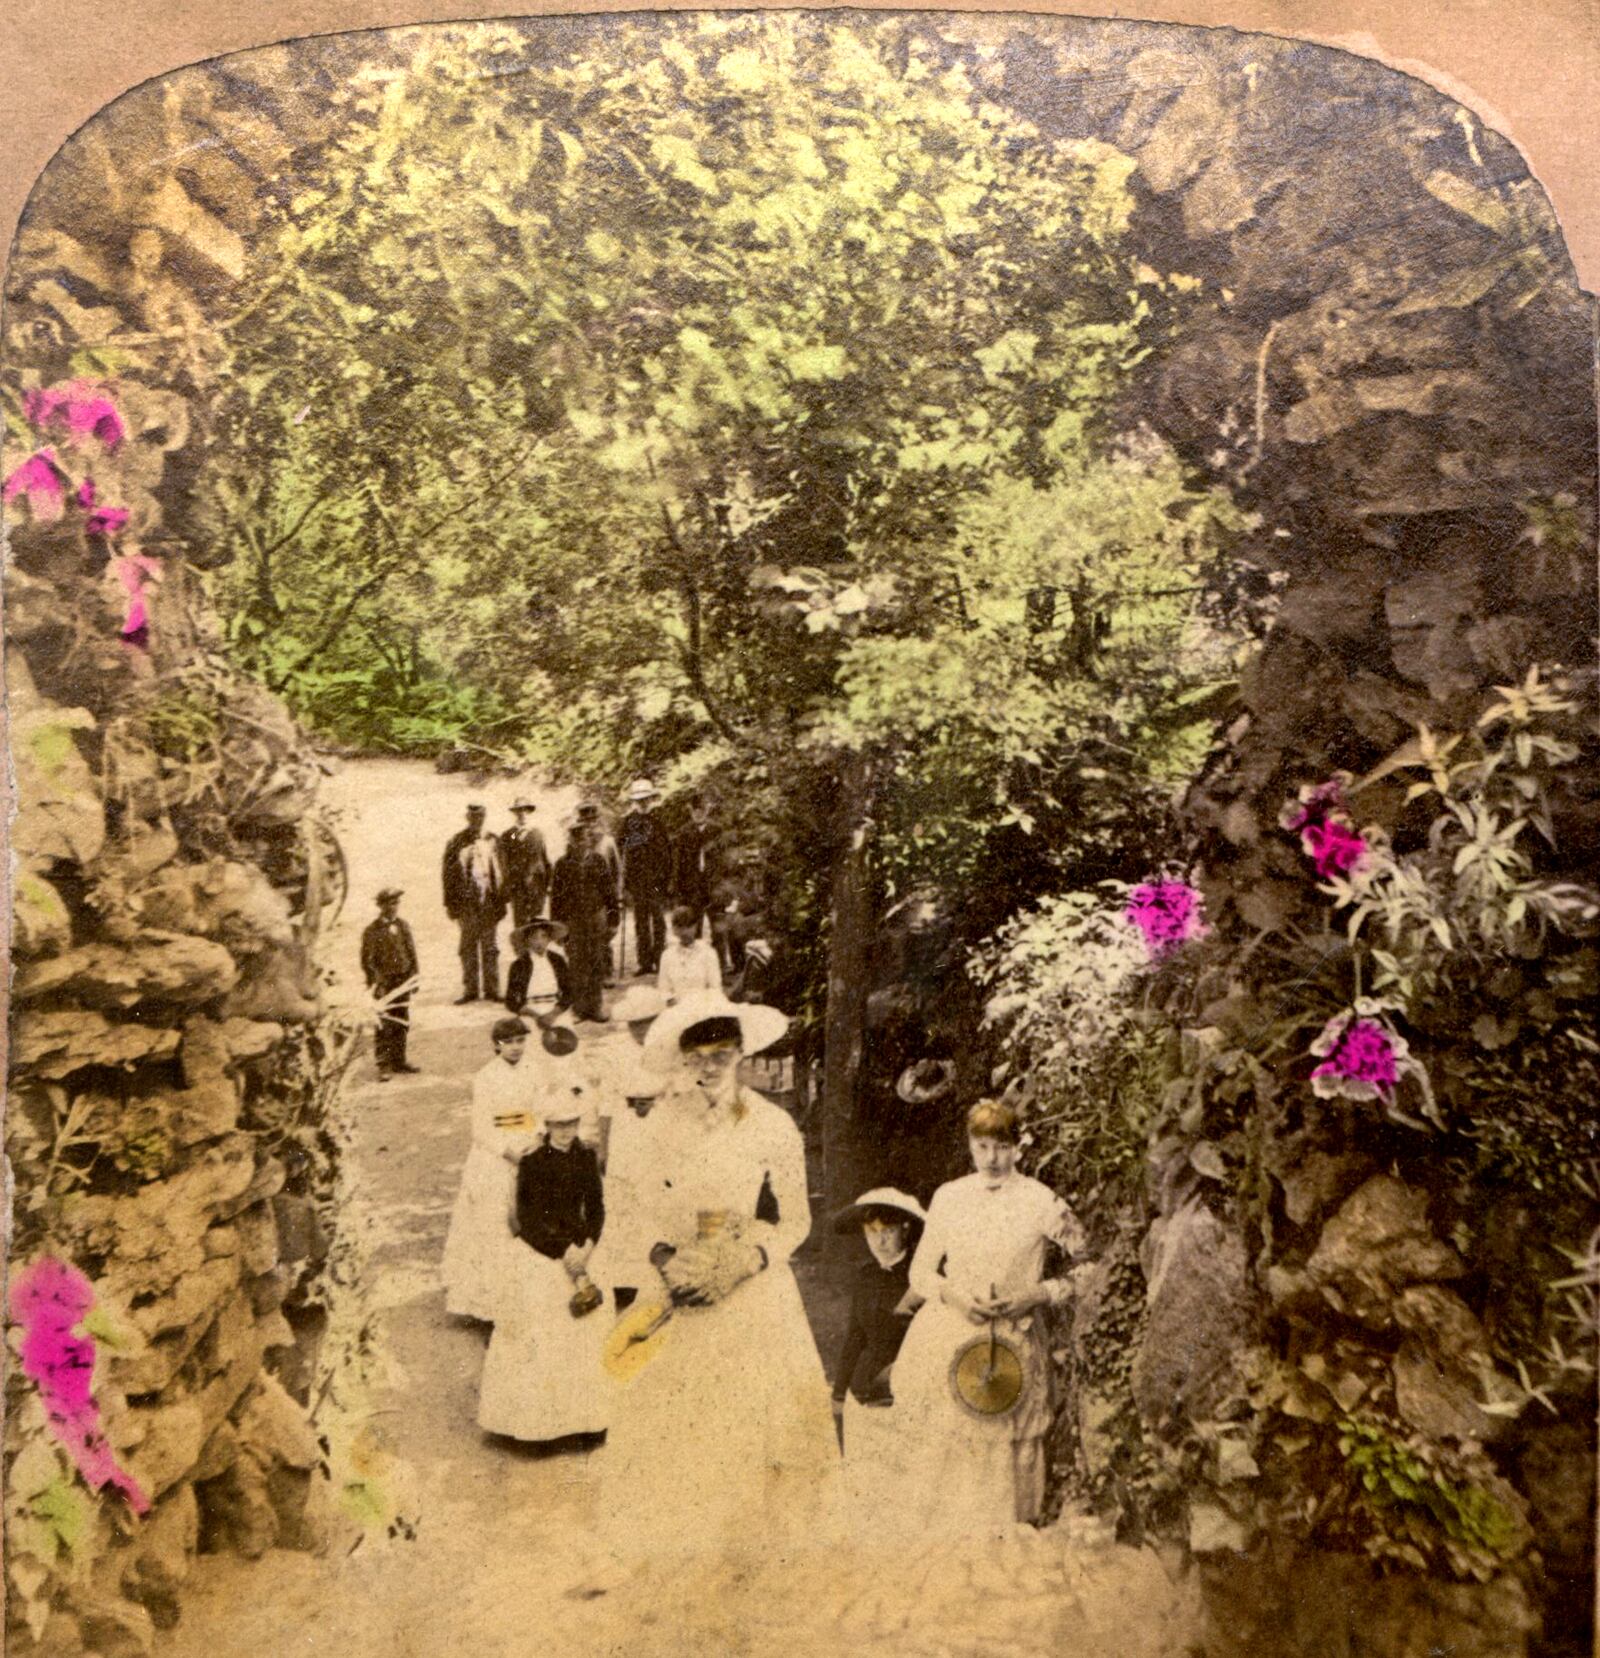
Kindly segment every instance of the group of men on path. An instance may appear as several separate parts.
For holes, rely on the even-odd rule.
[[[531,820],[538,807],[524,794],[512,801],[513,826],[497,834],[487,827],[487,807],[475,802],[466,808],[466,824],[445,845],[441,867],[443,907],[458,929],[463,984],[458,1004],[501,1000],[499,928],[509,910],[515,975],[525,968],[541,976],[529,953],[543,961],[548,945],[559,942],[563,949],[561,1003],[577,1020],[603,1020],[603,989],[627,968],[613,948],[626,911],[632,918],[636,972],[656,976],[667,946],[667,912],[693,911],[697,934],[713,909],[712,832],[707,807],[697,796],[689,802],[687,820],[672,834],[659,816],[660,791],[643,778],[627,790],[628,809],[612,838],[594,801],[578,805],[561,857],[552,860],[545,836]],[[368,985],[384,1008],[375,1048],[379,1076],[414,1071],[405,1058],[411,995],[419,969],[411,928],[398,916],[399,888],[379,893],[379,915],[362,936],[362,969]],[[719,950],[743,952],[743,938],[729,938],[726,919],[712,930]],[[737,896],[725,908],[738,912]]]

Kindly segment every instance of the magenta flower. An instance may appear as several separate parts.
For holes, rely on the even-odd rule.
[[[138,1484],[121,1468],[101,1429],[99,1409],[93,1394],[95,1341],[75,1328],[94,1304],[94,1288],[79,1270],[56,1258],[44,1257],[22,1271],[12,1288],[12,1318],[22,1333],[18,1351],[22,1372],[37,1385],[50,1427],[89,1486],[97,1491],[109,1485],[120,1491],[136,1514],[147,1513],[151,1502]]]
[[[57,463],[53,449],[46,448],[37,451],[14,470],[3,484],[3,499],[8,503],[20,495],[26,500],[32,518],[39,523],[55,522],[61,518],[65,502],[65,476]]]
[[[1204,934],[1201,895],[1192,886],[1180,881],[1158,881],[1135,886],[1130,893],[1124,916],[1142,935],[1151,959],[1161,959],[1187,942]]]
[[[1352,1009],[1328,1021],[1309,1052],[1323,1061],[1312,1070],[1313,1093],[1322,1098],[1342,1097],[1359,1100],[1390,1099],[1402,1073],[1411,1068],[1408,1045],[1382,1014],[1382,1004],[1363,999]]]
[[[1346,822],[1336,818],[1330,818],[1321,824],[1309,825],[1301,831],[1302,847],[1311,858],[1318,875],[1324,879],[1346,875],[1359,865],[1369,849],[1366,840]]]
[[[64,429],[71,441],[95,439],[113,451],[126,436],[126,426],[115,404],[104,388],[88,381],[76,380],[50,388],[31,391],[24,396],[24,414],[39,430]]]
[[[77,503],[87,511],[84,527],[86,533],[91,536],[110,537],[117,535],[125,528],[130,516],[128,508],[96,506],[96,487],[92,478],[85,478],[77,492]]]
[[[1286,807],[1280,818],[1281,827],[1291,831],[1303,831],[1308,827],[1321,825],[1334,815],[1344,815],[1344,797],[1345,775],[1338,774],[1318,784],[1302,786],[1298,792],[1297,801]]]
[[[143,646],[147,639],[149,618],[146,602],[146,584],[160,575],[161,566],[157,560],[142,554],[131,554],[112,560],[111,568],[128,595],[128,606],[121,632],[123,639]]]

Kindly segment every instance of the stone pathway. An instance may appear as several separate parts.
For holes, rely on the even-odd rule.
[[[486,1439],[474,1425],[484,1335],[445,1316],[436,1270],[466,1143],[467,1080],[488,1054],[489,1003],[458,1007],[454,935],[439,906],[437,854],[472,798],[489,804],[491,827],[503,826],[511,794],[504,784],[481,789],[408,761],[362,761],[347,766],[328,791],[345,812],[344,837],[353,875],[352,903],[329,943],[336,966],[347,976],[378,885],[400,883],[424,963],[411,1052],[423,1075],[378,1084],[364,1060],[353,1079],[348,1222],[365,1241],[367,1304],[374,1313],[373,1385],[341,1397],[319,1425],[332,1434],[366,1433],[379,1486],[394,1496],[402,1526],[360,1528],[331,1502],[330,1547],[320,1555],[275,1551],[257,1563],[207,1556],[196,1567],[179,1627],[158,1639],[163,1658],[270,1658],[281,1654],[373,1658],[563,1654],[563,1658],[815,1657],[913,1658],[1184,1658],[1195,1619],[1190,1599],[1151,1552],[1120,1548],[1080,1521],[979,1548],[944,1543],[914,1551],[876,1546],[868,1528],[849,1543],[782,1559],[710,1560],[606,1572],[593,1544],[603,1452],[546,1454]],[[542,792],[539,817],[547,832],[572,799]]]

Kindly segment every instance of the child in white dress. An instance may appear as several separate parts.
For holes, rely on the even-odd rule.
[[[504,1256],[511,1243],[507,1217],[513,1197],[516,1161],[534,1146],[541,1125],[542,1053],[527,1053],[528,1030],[519,1018],[506,1017],[496,1021],[490,1032],[495,1055],[472,1079],[471,1142],[449,1228],[441,1267],[449,1313],[485,1322],[493,1321],[495,1297],[504,1277]]]

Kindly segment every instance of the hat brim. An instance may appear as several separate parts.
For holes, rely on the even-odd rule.
[[[786,1034],[790,1021],[780,1010],[760,1004],[734,1003],[718,991],[700,991],[687,996],[660,1014],[654,1021],[642,1047],[642,1058],[656,1071],[670,1071],[679,1063],[681,1037],[693,1026],[711,1019],[734,1019],[739,1025],[741,1054],[749,1056],[772,1046]]]
[[[874,1211],[890,1210],[920,1228],[926,1224],[926,1213],[914,1198],[902,1193],[876,1190],[864,1195],[835,1214],[831,1226],[836,1233],[847,1232],[860,1225],[866,1215]]]
[[[510,938],[514,948],[519,939],[523,939],[535,932],[542,931],[555,942],[563,942],[567,935],[567,927],[563,923],[541,918],[512,929]]]

